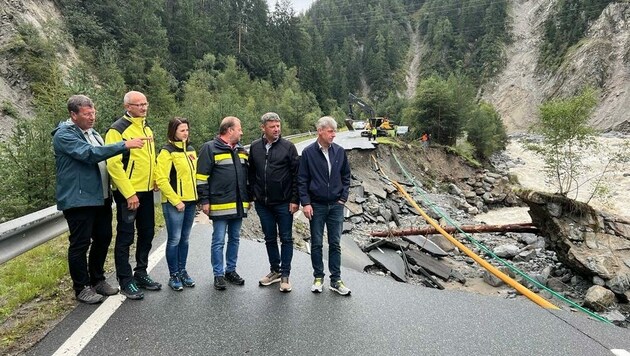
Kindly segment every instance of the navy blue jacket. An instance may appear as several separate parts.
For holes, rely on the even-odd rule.
[[[81,129],[69,120],[60,124],[53,132],[53,143],[56,162],[56,197],[58,210],[87,206],[100,206],[104,204],[101,179],[98,162],[127,151],[124,141],[102,146],[94,146],[88,142]],[[102,139],[96,131],[92,131],[97,140],[102,143]]]
[[[300,160],[298,178],[298,186],[300,201],[303,207],[312,203],[330,204],[339,201],[346,202],[348,198],[351,174],[347,157],[344,148],[334,143],[328,149],[331,165],[331,172],[329,177],[326,158],[320,149],[317,141],[304,149]]]

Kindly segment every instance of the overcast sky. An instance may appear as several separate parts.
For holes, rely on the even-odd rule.
[[[314,0],[290,0],[293,4],[293,9],[298,13],[302,12],[309,8],[311,4],[312,4]],[[266,0],[268,4],[271,11],[275,8],[275,4],[277,0]]]

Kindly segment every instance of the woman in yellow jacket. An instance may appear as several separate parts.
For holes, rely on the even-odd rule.
[[[193,147],[188,144],[189,130],[189,122],[184,118],[175,117],[169,121],[167,134],[169,142],[162,149],[157,158],[156,181],[162,195],[162,205],[168,236],[166,250],[166,256],[170,277],[168,285],[174,290],[181,291],[184,287],[194,287],[195,283],[186,270],[186,264],[189,246],[189,237],[196,211],[197,194],[196,187],[196,178],[197,156]]]

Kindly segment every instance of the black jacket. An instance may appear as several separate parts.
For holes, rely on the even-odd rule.
[[[247,180],[248,162],[248,155],[245,149],[239,143],[233,149],[218,137],[213,140],[205,143],[202,147],[198,156],[197,175],[197,190],[201,204],[210,204],[210,219],[229,219],[246,217],[249,203]]]
[[[283,203],[292,203],[299,204],[297,185],[298,155],[294,143],[280,137],[277,141],[273,143],[268,152],[266,150],[264,138],[257,139],[250,145],[249,160],[249,180],[251,191],[251,195],[255,201],[267,205],[273,205]]]

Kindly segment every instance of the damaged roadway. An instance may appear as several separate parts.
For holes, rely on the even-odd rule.
[[[611,349],[630,349],[628,330],[595,321],[567,311],[548,311],[524,299],[509,299],[451,291],[440,291],[397,282],[343,267],[342,276],[353,291],[351,297],[342,297],[326,289],[322,294],[311,294],[312,271],[308,254],[295,251],[292,272],[293,292],[280,294],[277,286],[259,287],[256,282],[268,269],[264,243],[241,239],[238,271],[247,281],[243,287],[229,285],[226,291],[213,290],[209,252],[211,225],[198,224],[192,230],[189,270],[197,280],[197,287],[178,292],[167,289],[157,292],[147,292],[144,301],[125,301],[81,352],[86,355],[207,354],[242,355],[282,355],[297,354],[340,355],[446,355],[461,354],[496,355],[612,355]],[[98,306],[80,305],[27,354],[33,355],[51,355]],[[169,278],[163,257],[151,272],[156,280],[165,281]],[[164,243],[164,229],[154,243],[156,247]]]

